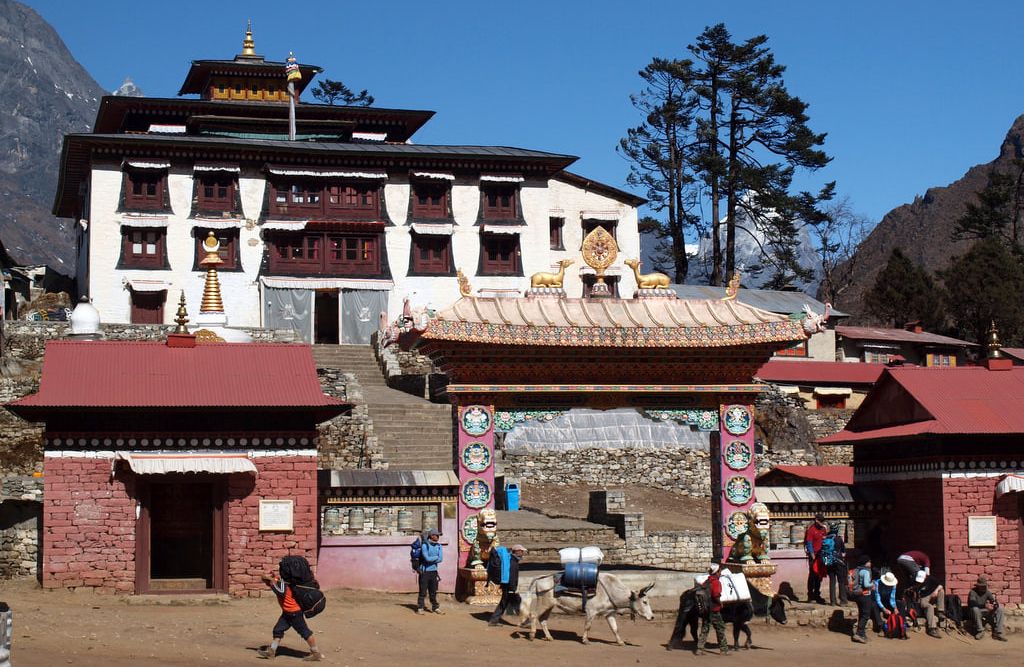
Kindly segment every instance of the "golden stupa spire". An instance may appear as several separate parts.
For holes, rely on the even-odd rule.
[[[174,331],[175,334],[189,334],[188,330],[185,325],[187,324],[189,320],[186,307],[186,301],[183,289],[180,295],[179,304],[175,320],[177,326]]]
[[[247,29],[243,43],[243,49],[241,55],[244,56],[256,56],[255,45],[252,32],[252,21],[248,19]]]
[[[207,268],[200,313],[224,313],[224,307],[221,297],[219,281],[216,266],[224,262],[218,254],[220,244],[213,231],[209,231],[207,238],[203,242],[203,248],[206,254],[199,264]]]

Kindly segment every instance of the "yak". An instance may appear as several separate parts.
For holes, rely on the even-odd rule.
[[[748,623],[754,616],[761,617],[769,616],[781,625],[787,622],[784,598],[777,595],[770,597],[750,586],[751,600],[722,606],[722,619],[727,623],[732,623],[734,648],[739,650],[739,637],[741,630],[746,636],[744,648],[752,648],[752,634]],[[697,639],[698,622],[702,614],[700,607],[708,605],[706,590],[698,584],[680,595],[680,602],[674,629],[668,644],[668,650],[680,648],[688,626],[694,641]],[[698,597],[704,596],[703,603]]]

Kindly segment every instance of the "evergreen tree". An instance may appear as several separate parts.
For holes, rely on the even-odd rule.
[[[691,148],[695,95],[688,89],[685,74],[687,64],[681,61],[656,58],[638,73],[647,86],[638,95],[631,95],[631,102],[644,116],[644,123],[627,131],[627,136],[619,141],[618,151],[632,163],[627,181],[631,186],[644,188],[651,210],[667,215],[665,221],[646,216],[641,222],[641,231],[653,233],[658,240],[653,257],[655,270],[667,272],[676,283],[684,283],[690,266],[684,245],[691,229],[699,223],[699,217],[690,213],[697,199],[693,188],[695,180],[690,170],[688,155]]]
[[[936,286],[932,277],[924,268],[917,265],[896,248],[892,252],[886,265],[878,275],[873,286],[865,295],[865,305],[869,313],[889,326],[902,327],[908,323],[919,321],[926,330],[943,329],[945,322],[942,293]]]
[[[948,313],[959,336],[983,346],[986,342],[986,334],[992,322],[998,327],[1001,341],[1006,345],[1015,346],[1024,342],[1024,302],[1020,299],[1024,289],[1024,263],[1018,253],[1012,252],[1001,238],[992,236],[979,241],[940,274],[945,284]]]
[[[343,82],[329,79],[322,79],[312,91],[313,96],[320,101],[329,105],[333,105],[339,100],[343,106],[371,106],[374,102],[374,98],[365,89],[357,93],[348,88]]]
[[[963,216],[957,220],[953,236],[954,240],[979,239],[998,237],[1011,246],[1019,248],[1024,241],[1024,168],[1024,160],[1014,159],[1003,171],[991,170],[988,175],[988,181],[986,187],[976,194],[977,202],[968,202]]]

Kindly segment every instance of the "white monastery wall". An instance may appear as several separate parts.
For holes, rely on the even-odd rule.
[[[582,220],[591,214],[602,219],[617,218],[616,233],[621,253],[608,274],[621,276],[620,295],[630,297],[635,289],[632,271],[621,263],[625,259],[640,256],[636,207],[558,180],[530,179],[521,184],[519,201],[526,226],[515,228],[520,238],[522,277],[477,276],[480,248],[478,218],[480,211],[480,184],[477,178],[461,177],[452,184],[453,217],[452,250],[453,268],[463,270],[475,292],[482,289],[513,290],[521,294],[529,287],[529,275],[541,271],[557,271],[556,261],[568,258],[576,261],[565,273],[565,290],[570,297],[580,297],[583,287],[580,273],[592,271],[581,262]],[[198,315],[205,272],[193,270],[196,252],[192,226],[202,229],[202,221],[191,219],[192,165],[174,164],[168,174],[169,197],[173,213],[139,217],[167,217],[166,250],[170,270],[117,269],[121,248],[121,224],[133,216],[117,212],[122,186],[121,164],[113,163],[94,165],[89,197],[89,293],[104,322],[121,323],[130,321],[130,295],[126,281],[139,280],[166,282],[165,323],[173,323],[180,290],[184,289],[191,318]],[[390,177],[383,190],[387,215],[394,225],[385,229],[386,252],[394,286],[389,295],[389,319],[396,318],[407,295],[415,306],[445,307],[460,298],[456,276],[408,277],[411,240],[408,218],[410,187],[408,177]],[[230,326],[260,326],[262,322],[259,270],[265,248],[259,226],[251,223],[259,218],[264,203],[265,175],[258,169],[243,169],[238,183],[245,222],[239,231],[239,251],[243,271],[219,271],[223,298]],[[549,240],[549,217],[564,217],[563,239],[565,250],[551,250]]]

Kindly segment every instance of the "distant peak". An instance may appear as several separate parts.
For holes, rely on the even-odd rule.
[[[143,97],[144,95],[143,91],[137,86],[129,76],[126,76],[124,81],[118,89],[113,92],[113,95],[117,96],[138,97]]]

